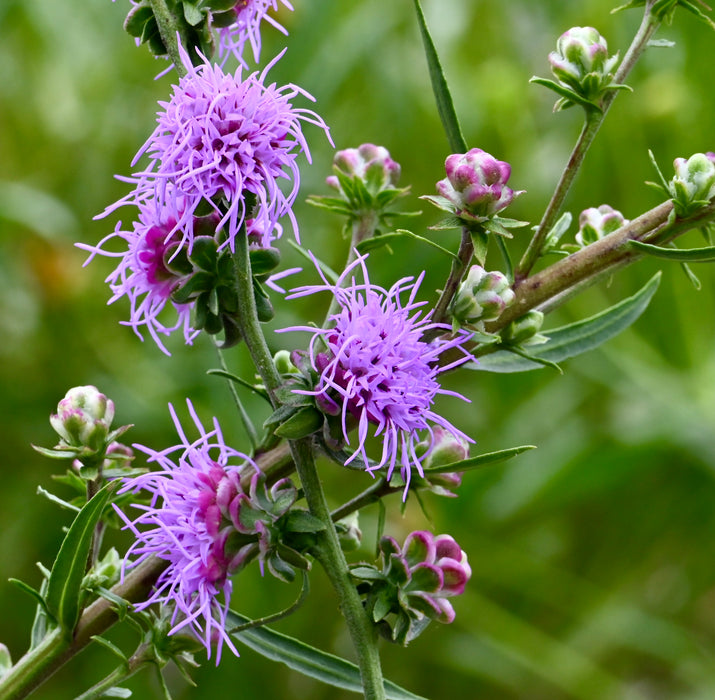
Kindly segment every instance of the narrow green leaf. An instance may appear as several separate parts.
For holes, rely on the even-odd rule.
[[[522,453],[537,448],[533,445],[524,445],[498,451],[487,453],[453,463],[425,469],[425,474],[449,473],[466,471],[479,468],[488,464],[493,464],[511,459]]]
[[[38,604],[41,608],[46,610],[46,602],[42,595],[35,589],[28,584],[18,579],[14,578],[9,578],[8,581],[13,584],[32,597]]]
[[[314,264],[317,264],[330,283],[337,284],[338,276],[336,272],[331,269],[328,265],[317,258],[317,257],[294,241],[289,239],[289,245],[290,245],[305,258]]]
[[[690,263],[699,262],[711,262],[715,261],[715,247],[708,247],[689,249],[666,248],[637,241],[630,241],[630,246],[641,252],[659,258],[673,261]]]
[[[209,375],[222,377],[248,389],[270,403],[270,400],[267,392],[263,388],[258,387],[230,372],[222,369],[211,369],[206,372]]]
[[[46,600],[48,612],[58,623],[67,635],[71,634],[79,617],[79,601],[81,585],[84,576],[95,527],[101,516],[115,482],[111,482],[103,488],[82,508],[70,527],[63,541],[52,568],[49,580]]]
[[[337,656],[324,652],[295,639],[265,627],[261,627],[238,632],[232,635],[236,639],[264,657],[284,664],[290,668],[329,685],[357,693],[363,693],[359,670],[355,665]],[[386,680],[384,686],[387,700],[426,700]],[[229,627],[248,623],[251,619],[229,610],[227,621]]]
[[[455,259],[458,257],[450,251],[431,240],[416,234],[406,229],[398,229],[397,231],[377,236],[364,240],[357,246],[358,252],[363,253],[380,247],[388,244],[392,241],[402,238],[410,238],[426,244],[438,250]]]
[[[614,337],[635,322],[645,310],[658,287],[661,274],[657,273],[636,294],[593,316],[578,322],[556,329],[548,331],[549,339],[533,351],[531,355],[550,362],[559,362],[591,350]],[[502,350],[480,358],[478,363],[469,363],[464,366],[470,369],[503,373],[527,371],[543,367],[543,365],[510,352]]]
[[[451,96],[437,52],[429,32],[419,0],[414,0],[415,7],[428,65],[433,92],[436,100],[438,112],[452,153],[466,153],[467,145],[461,130]]]

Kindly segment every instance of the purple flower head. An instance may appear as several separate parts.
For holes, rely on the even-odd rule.
[[[238,656],[225,627],[232,589],[231,576],[245,560],[256,543],[244,544],[236,537],[235,515],[245,495],[241,485],[241,477],[256,472],[258,467],[248,457],[225,444],[218,422],[214,418],[213,429],[206,431],[191,403],[187,400],[189,412],[201,436],[193,442],[188,439],[172,406],[170,412],[181,443],[159,452],[141,445],[133,446],[149,455],[149,461],[157,463],[160,469],[125,480],[119,493],[145,491],[152,495],[149,504],[133,505],[142,513],[132,521],[117,509],[136,540],[128,551],[124,566],[134,566],[150,556],[156,556],[169,562],[148,599],[134,606],[141,611],[155,603],[173,608],[171,635],[187,626],[199,637],[210,655],[213,643],[217,643],[216,662],[220,660],[223,642]]]
[[[450,325],[430,322],[430,315],[417,310],[426,303],[414,301],[423,276],[402,278],[388,290],[369,282],[365,261],[368,255],[359,255],[333,285],[319,271],[325,284],[295,288],[286,298],[296,298],[327,290],[334,295],[340,308],[331,318],[332,327],[324,329],[297,326],[282,330],[305,330],[313,334],[310,344],[310,363],[320,377],[314,391],[295,391],[315,395],[317,404],[326,412],[341,416],[343,436],[350,445],[350,417],[357,422],[357,439],[353,455],[345,463],[361,457],[370,472],[386,467],[389,479],[398,463],[407,494],[413,467],[423,477],[422,463],[426,455],[418,456],[416,448],[421,434],[426,433],[429,446],[434,442],[433,424],[469,441],[473,441],[432,410],[432,404],[439,393],[467,399],[459,394],[441,388],[437,375],[472,359],[468,352],[461,347],[472,335],[461,331],[447,339],[439,337],[427,343],[423,338],[426,332],[437,329],[450,332]],[[366,447],[370,425],[375,426],[373,435],[382,437],[382,455],[377,463],[369,463]],[[444,366],[439,365],[441,353],[454,348],[462,349],[461,357]],[[360,284],[351,274],[359,266],[364,281]]]
[[[447,157],[445,164],[447,178],[436,183],[438,192],[453,205],[457,216],[479,221],[483,221],[504,209],[524,191],[514,191],[506,185],[512,172],[509,163],[500,161],[481,149],[473,148],[465,154],[453,154]]]
[[[278,0],[239,0],[233,9],[224,14],[235,13],[235,21],[226,27],[219,28],[219,40],[218,51],[220,59],[232,54],[238,59],[240,63],[245,64],[243,56],[245,44],[250,44],[255,62],[259,61],[261,49],[261,24],[264,20],[286,36],[286,29],[270,15],[269,10],[278,10]],[[290,10],[294,10],[289,0],[280,0],[281,5]]]
[[[173,214],[182,245],[191,250],[194,233],[194,217],[199,206],[212,208],[220,217],[219,226],[226,231],[226,243],[233,251],[235,237],[246,219],[251,218],[266,232],[271,232],[281,216],[288,216],[297,238],[298,230],[292,208],[299,186],[298,154],[303,151],[310,163],[310,153],[302,131],[301,121],[317,125],[329,135],[328,128],[320,117],[310,110],[293,107],[291,100],[300,95],[314,100],[309,94],[293,84],[280,87],[265,84],[267,73],[280,56],[259,73],[255,72],[243,79],[241,66],[231,75],[205,60],[196,68],[182,49],[182,58],[188,74],[180,80],[168,102],[161,102],[157,118],[158,126],[136,155],[132,165],[145,153],[151,158],[148,168],[125,180],[135,185],[134,191],[105,210],[104,215],[125,204],[140,205],[151,202],[159,210],[167,210]],[[251,201],[255,200],[255,211],[249,211],[248,195]],[[285,194],[278,184],[282,179],[287,182]]]
[[[154,202],[140,202],[138,218],[131,231],[122,230],[120,221],[114,231],[96,245],[76,244],[81,248],[91,252],[85,266],[97,255],[119,258],[118,266],[106,279],[113,294],[108,303],[112,303],[126,296],[130,304],[130,320],[124,323],[131,326],[139,337],[143,339],[141,331],[145,327],[163,353],[169,354],[160,337],[182,328],[185,341],[190,345],[198,332],[189,325],[193,303],[179,305],[169,299],[183,279],[183,274],[173,265],[181,244],[182,234],[176,229],[176,222],[183,209],[181,200],[177,200],[170,206],[157,207]],[[163,312],[168,301],[178,315],[173,325],[165,325],[165,316]],[[117,238],[126,244],[126,249],[118,252],[105,249],[104,245]],[[192,228],[203,224],[210,218],[214,227],[218,222],[218,215],[203,217],[200,223],[194,216],[191,223]]]

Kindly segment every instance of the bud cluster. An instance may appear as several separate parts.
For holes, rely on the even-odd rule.
[[[380,631],[387,639],[405,645],[418,636],[433,619],[447,624],[455,619],[455,612],[448,598],[463,593],[472,572],[466,554],[451,536],[446,534],[435,536],[427,531],[415,531],[408,535],[402,548],[392,537],[383,537],[380,542],[381,568],[362,564],[351,568],[351,575],[360,581],[358,588],[366,597],[366,609]]]
[[[440,194],[451,206],[458,217],[470,221],[485,221],[507,207],[522,191],[515,191],[506,185],[512,172],[509,163],[498,160],[488,153],[479,148],[474,148],[463,154],[453,154],[447,157],[445,164],[447,177],[437,183],[437,189]]]
[[[461,324],[468,324],[473,325],[482,330],[485,322],[496,320],[508,305],[512,303],[515,296],[508,279],[504,274],[498,271],[487,272],[482,266],[474,265],[470,269],[460,286],[453,300],[451,310],[453,318]]]
[[[593,243],[607,235],[617,230],[629,222],[625,218],[620,211],[613,209],[609,204],[604,204],[596,208],[589,208],[582,211],[579,217],[579,230],[575,236],[576,241],[580,247],[585,247]]]
[[[697,153],[687,158],[676,158],[674,162],[675,175],[667,185],[668,192],[672,197],[678,216],[687,216],[699,208],[708,204],[715,196],[715,152]]]

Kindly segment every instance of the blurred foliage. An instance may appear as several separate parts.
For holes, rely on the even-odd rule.
[[[450,628],[434,625],[407,649],[383,647],[386,676],[426,697],[522,699],[702,699],[715,697],[715,582],[711,560],[715,536],[715,377],[713,276],[707,265],[699,268],[703,289],[696,291],[677,265],[670,265],[655,301],[636,327],[601,350],[567,363],[564,377],[548,369],[514,376],[461,373],[448,381],[473,398],[469,409],[445,399],[442,409],[486,451],[532,442],[540,448],[509,463],[466,475],[458,499],[428,501],[435,532],[451,532],[469,554],[474,575]],[[204,371],[218,365],[213,348],[202,338],[191,348],[172,341],[170,359],[119,324],[128,311],[122,302],[106,308],[109,260],[98,260],[86,269],[74,242],[96,243],[117,221],[91,219],[127,190],[112,174],[128,174],[131,158],[152,129],[157,100],[167,96],[172,76],[152,80],[162,67],[121,30],[128,2],[63,0],[0,0],[0,407],[4,481],[0,496],[0,638],[18,659],[27,645],[33,602],[5,580],[12,575],[39,585],[36,561],[50,564],[69,517],[34,492],[38,483],[50,488],[53,464],[31,451],[30,443],[48,445],[54,441],[46,418],[69,386],[94,383],[117,404],[117,424],[135,423],[130,439],[160,447],[174,442],[166,404],[191,396],[202,416],[218,415],[237,447],[246,446],[225,385]],[[616,0],[514,0],[506,4],[463,0],[423,0],[468,142],[513,164],[512,186],[529,191],[514,206],[514,217],[537,221],[580,128],[578,109],[552,115],[553,95],[527,82],[532,75],[548,75],[547,57],[558,35],[573,25],[594,25],[622,55],[641,18],[639,9],[611,15]],[[414,210],[442,176],[447,146],[436,115],[411,2],[296,0],[296,11],[280,16],[290,33],[287,56],[270,71],[277,82],[296,82],[313,94],[339,149],[371,141],[384,145],[401,164]],[[646,151],[652,147],[660,163],[714,148],[713,33],[685,12],[659,33],[677,46],[650,50],[629,79],[636,92],[620,95],[566,204],[574,212],[607,202],[631,218],[658,202],[642,181],[653,178]],[[248,650],[241,657],[196,672],[197,690],[171,677],[176,698],[216,697],[337,699],[348,696],[271,665]],[[321,572],[315,571],[310,602],[278,629],[349,657],[349,643]],[[373,254],[374,279],[387,283],[416,268],[429,268],[424,294],[439,287],[449,265],[426,248],[401,243]],[[648,260],[562,308],[548,323],[557,325],[597,311],[638,289],[659,266]],[[233,604],[243,614],[262,615],[282,608],[298,591],[251,571],[237,580]],[[37,697],[71,698],[112,668],[112,657],[92,647],[48,683]],[[301,204],[297,208],[304,243],[337,268],[345,256],[338,220]],[[303,169],[303,194],[324,194],[333,151],[316,130],[306,129],[314,164]],[[325,464],[325,478],[336,499],[357,492],[369,479]],[[398,539],[425,522],[412,502],[403,519],[392,502],[387,530]],[[275,327],[314,315],[313,302],[281,305]],[[137,698],[152,697],[158,686],[149,673],[131,680]],[[285,40],[275,31],[264,34],[264,59],[278,52]],[[366,512],[365,557],[374,545],[375,512]],[[423,234],[439,214],[425,210],[424,218],[404,224]],[[242,348],[233,356],[234,369],[249,376]],[[268,335],[276,350],[299,338]],[[132,639],[113,634],[128,649]],[[297,259],[285,244],[287,263]],[[246,399],[252,412],[265,410]]]

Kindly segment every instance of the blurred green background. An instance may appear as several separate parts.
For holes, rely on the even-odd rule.
[[[447,381],[473,398],[469,406],[445,399],[439,408],[476,439],[479,452],[529,443],[540,447],[519,460],[467,475],[457,499],[426,499],[435,531],[452,533],[468,553],[474,575],[450,628],[434,624],[407,649],[383,645],[386,676],[427,698],[564,699],[715,698],[715,439],[714,282],[710,267],[699,267],[702,289],[697,292],[676,265],[667,267],[657,297],[636,326],[601,350],[566,363],[564,377],[546,369],[524,375],[458,374]],[[205,420],[217,414],[235,446],[246,447],[225,386],[204,372],[218,364],[213,349],[203,338],[190,348],[171,341],[172,358],[118,324],[128,313],[124,303],[106,307],[111,260],[98,260],[86,269],[74,242],[95,243],[113,228],[117,219],[91,220],[128,189],[111,175],[130,173],[130,159],[152,130],[157,100],[166,98],[172,78],[153,79],[160,65],[121,31],[128,2],[61,0],[0,0],[0,436],[3,456],[0,504],[0,637],[17,659],[27,646],[33,602],[6,580],[14,576],[39,586],[38,561],[50,566],[69,517],[35,492],[38,483],[49,489],[58,466],[34,453],[29,444],[54,444],[47,417],[70,386],[94,383],[116,401],[117,424],[134,423],[130,439],[159,448],[175,442],[166,405],[191,396]],[[515,217],[537,222],[581,124],[577,110],[552,115],[553,94],[526,81],[534,74],[548,76],[547,55],[561,32],[574,25],[594,25],[622,55],[641,18],[639,9],[611,15],[616,0],[516,0],[504,3],[468,0],[424,0],[424,8],[446,71],[467,142],[513,164],[512,186],[529,191],[510,210]],[[409,0],[295,0],[296,11],[280,15],[290,33],[288,54],[270,73],[278,83],[295,82],[313,93],[339,149],[370,141],[386,146],[403,167],[403,183],[413,185],[408,205],[425,215],[406,224],[422,234],[439,216],[416,196],[433,192],[448,151],[434,107],[413,10]],[[630,219],[659,202],[643,182],[653,178],[646,151],[650,146],[667,173],[674,157],[715,149],[714,33],[683,11],[658,36],[676,41],[675,48],[649,50],[629,81],[636,91],[620,95],[568,200],[571,212],[608,202]],[[242,657],[196,670],[197,690],[169,672],[174,698],[214,697],[336,699],[350,697],[242,650]],[[315,569],[310,603],[277,628],[348,657],[350,645],[321,572]],[[417,268],[428,267],[424,295],[439,287],[448,267],[430,248],[397,245],[372,255],[373,278],[386,284]],[[658,268],[647,261],[592,290],[547,320],[552,327],[595,312],[637,290]],[[52,700],[72,698],[113,667],[109,653],[91,647],[36,694]],[[297,590],[250,572],[235,582],[234,608],[259,617],[289,604]],[[296,205],[304,243],[337,268],[346,254],[337,220],[304,205]],[[306,127],[314,164],[303,169],[303,194],[324,193],[333,152],[317,129]],[[322,471],[335,502],[363,488],[369,480],[326,464]],[[390,503],[388,531],[397,537],[429,525],[413,502],[401,517],[397,500]],[[274,327],[321,317],[310,303],[281,306]],[[128,683],[138,698],[151,698],[158,685],[147,672]],[[276,54],[285,42],[276,31],[264,32],[264,61]],[[373,544],[375,512],[364,519],[366,558]],[[303,341],[300,336],[268,334],[274,349]],[[230,358],[235,370],[251,376],[242,348]],[[120,632],[111,637],[128,649],[133,638]],[[248,401],[259,422],[265,409]],[[287,265],[297,260],[285,244]]]

